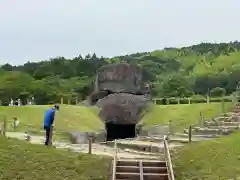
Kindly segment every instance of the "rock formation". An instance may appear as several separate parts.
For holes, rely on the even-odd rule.
[[[146,86],[146,82],[144,82],[141,69],[137,65],[133,65],[125,63],[118,63],[106,65],[100,68],[98,72],[95,80],[93,93],[91,94],[89,99],[92,104],[96,104],[101,110],[99,116],[104,123],[111,122],[115,124],[137,124],[141,120],[142,116],[146,111],[148,106],[150,89]]]

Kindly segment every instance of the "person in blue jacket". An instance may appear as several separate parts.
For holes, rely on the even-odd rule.
[[[55,111],[58,111],[59,109],[59,105],[54,105],[54,107],[49,109],[45,112],[44,121],[44,129],[46,133],[45,138],[45,145],[48,145],[49,144],[50,136],[51,129],[53,126],[53,124],[55,116]]]

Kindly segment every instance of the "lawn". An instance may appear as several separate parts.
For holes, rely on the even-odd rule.
[[[146,114],[143,120],[145,122],[146,126],[146,127],[150,127],[154,125],[156,125],[160,123],[163,124],[167,124],[171,119],[173,126],[173,130],[177,132],[183,132],[183,129],[187,127],[191,124],[197,124],[200,118],[200,112],[202,111],[204,115],[205,120],[206,119],[214,117],[218,115],[222,112],[222,104],[220,103],[211,103],[209,104],[203,103],[199,104],[188,104],[160,106],[152,106],[150,112]],[[230,110],[232,106],[232,103],[227,103],[226,101],[225,106],[225,110],[226,112]]]
[[[15,180],[19,179],[24,180],[30,180],[34,179],[43,180],[76,180],[80,179],[87,180],[106,180],[107,178],[111,162],[110,158],[102,156],[97,156],[71,152],[49,148],[39,145],[33,145],[23,141],[13,139],[9,139],[0,137],[0,180]],[[240,176],[240,146],[239,141],[240,137],[240,133],[235,133],[235,134],[217,139],[186,145],[175,152],[172,156],[172,158],[176,180],[221,180],[238,179]]]
[[[95,109],[82,106],[72,106],[62,105],[59,112],[56,113],[55,128],[56,132],[55,135],[65,137],[67,133],[65,132],[78,130],[83,131],[93,131],[103,127],[102,123],[97,116],[96,110]],[[45,110],[46,110],[52,106],[22,106],[20,107],[0,107],[0,117],[6,116],[8,121],[8,131],[11,131],[11,123],[14,116],[18,117],[20,121],[20,125],[16,130],[22,132],[27,131],[33,134],[43,134],[43,119]]]
[[[80,153],[76,153],[60,150],[49,148],[39,145],[35,145],[29,144],[23,141],[13,139],[9,139],[0,137],[0,179],[3,180],[65,180],[106,180],[109,172],[109,167],[111,159],[107,157],[90,155]]]
[[[239,141],[240,137],[240,133],[236,133],[232,135],[220,138],[220,139],[195,143],[191,145],[187,145],[179,150],[176,155],[172,156],[176,175],[178,177],[177,180],[228,180],[233,179],[231,180],[236,180],[240,179],[240,145]]]
[[[195,124],[198,122],[200,111],[203,111],[206,118],[213,117],[221,113],[221,103],[213,103],[209,104],[171,105],[162,106],[152,105],[152,108],[150,108],[150,112],[144,116],[143,120],[146,124],[146,128],[159,124],[166,124],[169,120],[173,120],[174,131],[182,131],[190,124]],[[103,128],[103,123],[99,119],[97,115],[97,110],[92,108],[81,106],[72,106],[62,105],[59,112],[56,114],[55,133],[55,137],[66,137],[66,133],[70,131],[94,131]],[[13,116],[17,116],[20,120],[20,125],[17,129],[17,131],[27,131],[33,134],[42,134],[43,132],[42,128],[43,122],[44,111],[51,106],[24,106],[20,107],[0,107],[0,119],[5,115],[8,120],[8,130],[11,131],[11,120]],[[230,109],[231,103],[226,103],[225,105],[226,109]]]

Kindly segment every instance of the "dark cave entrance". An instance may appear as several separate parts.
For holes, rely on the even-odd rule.
[[[117,124],[111,123],[107,123],[105,124],[107,135],[107,141],[111,141],[117,139],[133,138],[137,136],[136,135],[135,129],[136,125],[134,124]]]

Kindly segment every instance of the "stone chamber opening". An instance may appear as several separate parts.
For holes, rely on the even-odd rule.
[[[105,126],[107,134],[106,140],[108,141],[112,141],[116,139],[119,139],[132,138],[136,137],[136,124],[118,124],[110,123],[106,123]]]

